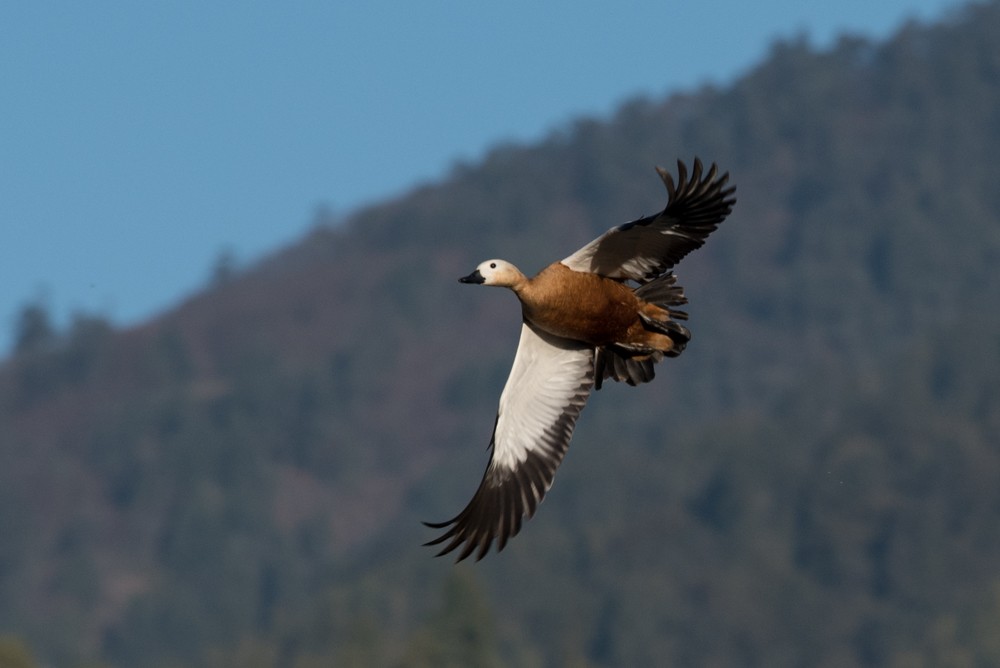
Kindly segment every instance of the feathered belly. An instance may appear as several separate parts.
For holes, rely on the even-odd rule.
[[[575,340],[582,341],[598,346],[628,341],[635,326],[641,327],[635,308],[630,305],[611,301],[595,304],[592,300],[572,303],[560,308],[531,309],[525,305],[524,317],[534,325],[554,335]]]
[[[557,262],[549,266],[517,292],[522,304],[524,317],[534,325],[554,335],[599,346],[626,342],[643,328],[637,312],[643,305],[629,286],[621,282],[595,274],[575,271]]]

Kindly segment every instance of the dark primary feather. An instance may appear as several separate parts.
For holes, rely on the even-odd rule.
[[[439,523],[424,522],[427,527],[448,530],[424,545],[431,546],[447,542],[436,556],[441,556],[462,546],[456,561],[461,561],[475,552],[477,561],[487,553],[492,543],[496,539],[498,551],[503,550],[508,540],[520,531],[522,520],[531,517],[548,489],[552,483],[558,463],[536,453],[529,451],[528,458],[520,466],[513,470],[492,465],[488,467],[477,491],[465,509],[453,519]]]
[[[460,548],[457,561],[461,561],[475,552],[477,561],[486,555],[495,540],[499,552],[510,538],[519,532],[523,521],[531,517],[551,486],[557,469],[566,454],[576,423],[593,385],[593,350],[583,344],[561,340],[560,347],[580,353],[575,363],[580,375],[571,375],[570,387],[564,397],[558,416],[535,433],[530,449],[525,450],[524,459],[511,466],[497,461],[498,434],[503,428],[502,421],[515,418],[503,415],[504,402],[502,398],[490,443],[490,461],[478,489],[468,504],[457,516],[445,522],[423,524],[436,529],[447,529],[441,535],[424,545],[444,545],[437,557]],[[542,333],[537,333],[543,340],[556,341],[556,337]]]
[[[735,187],[726,187],[729,177],[728,172],[719,176],[716,164],[712,164],[705,175],[701,159],[695,158],[690,178],[685,164],[678,160],[678,177],[676,183],[670,173],[658,166],[657,171],[668,191],[668,203],[660,213],[635,220],[612,229],[563,261],[572,268],[616,278],[628,278],[644,283],[662,274],[671,268],[692,250],[699,248],[731,211],[735,201]]]
[[[542,446],[527,452],[527,458],[513,469],[497,465],[492,456],[495,441],[491,440],[491,460],[476,492],[470,502],[456,517],[441,523],[423,522],[427,527],[448,530],[424,545],[431,546],[447,542],[436,556],[442,556],[464,545],[456,560],[461,561],[475,552],[477,561],[484,557],[495,539],[497,543],[497,551],[502,551],[508,540],[520,531],[522,520],[532,517],[537,507],[552,484],[556,470],[566,453],[576,421],[584,405],[589,386],[589,379],[581,400],[572,402],[558,421],[547,429]]]
[[[646,275],[646,279],[657,276],[672,267],[690,252],[702,246],[705,240],[730,213],[735,202],[735,186],[724,188],[729,178],[728,172],[717,178],[717,166],[713,163],[703,179],[701,159],[695,158],[692,175],[688,180],[685,164],[678,159],[678,182],[676,186],[670,173],[658,166],[657,170],[668,191],[668,202],[664,210],[656,216],[643,218],[626,225],[637,226],[667,224],[670,230],[666,235],[676,237],[659,258],[659,263]],[[643,254],[656,255],[648,252]]]

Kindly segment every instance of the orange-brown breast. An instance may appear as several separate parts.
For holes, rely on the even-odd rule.
[[[516,291],[522,303],[524,316],[535,325],[553,334],[598,345],[628,341],[642,328],[636,312],[643,304],[626,284],[595,274],[575,271],[556,261]]]

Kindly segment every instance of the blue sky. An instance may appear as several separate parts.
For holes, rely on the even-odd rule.
[[[821,48],[843,32],[885,38],[906,19],[933,20],[961,4],[951,0],[702,0],[695,2],[638,0],[477,3],[437,0],[421,2],[268,2],[237,1],[148,3],[11,1],[0,3],[0,356],[8,350],[17,313],[26,302],[42,300],[62,326],[74,312],[99,313],[126,327],[158,313],[203,285],[217,256],[228,249],[244,264],[303,235],[320,206],[341,214],[445,175],[456,160],[474,161],[496,142],[537,140],[579,116],[607,116],[620,102],[637,95],[657,97],[705,83],[725,84],[763,59],[772,40],[804,33]]]

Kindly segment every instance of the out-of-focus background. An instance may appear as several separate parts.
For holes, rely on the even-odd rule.
[[[3,91],[0,165],[0,355],[12,346],[11,329],[25,303],[43,302],[60,328],[80,312],[98,313],[126,327],[144,321],[199,289],[216,263],[249,264],[299,239],[313,226],[347,219],[362,207],[396,197],[420,183],[442,183],[457,164],[477,164],[499,143],[535,144],[583,117],[607,120],[624,101],[640,96],[655,99],[707,85],[727,86],[762,61],[774,40],[806,37],[814,48],[828,48],[844,33],[882,40],[905,21],[941,19],[957,0],[843,0],[837,4],[808,0],[765,0],[751,4],[713,0],[683,5],[655,0],[635,0],[614,5],[558,0],[541,5],[523,0],[502,3],[308,2],[293,6],[232,1],[160,3],[154,7],[98,0],[92,2],[4,3],[0,8],[0,87]]]
[[[634,665],[839,666],[996,665],[1000,659],[1000,262],[1000,1],[980,2],[622,4],[612,10],[569,3],[472,8],[445,3],[283,8],[224,4],[131,9],[102,4],[7,5],[0,12],[0,82],[5,93],[0,146],[0,591],[0,666]],[[689,297],[693,343],[646,387],[609,386],[594,396],[542,510],[504,550],[474,565],[433,558],[420,519],[443,520],[462,508],[481,477],[497,400],[516,347],[519,313],[512,295],[456,284],[481,258],[507,257],[529,272],[566,255],[610,226],[662,208],[666,195],[652,167],[696,156],[728,170],[740,190],[733,216],[677,271]]]

